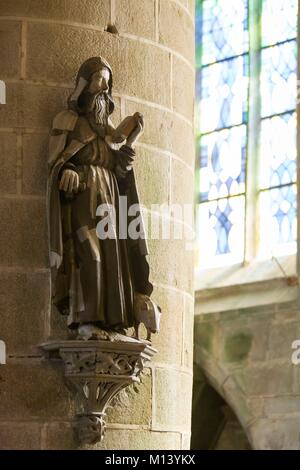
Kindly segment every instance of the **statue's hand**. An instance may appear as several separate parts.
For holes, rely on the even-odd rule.
[[[61,181],[60,179],[59,189],[66,192],[71,193],[77,193],[79,188],[79,175],[74,171],[70,169],[65,169],[62,174]]]
[[[144,131],[144,121],[143,116],[139,113],[135,113],[136,125],[136,126],[132,132],[127,139],[126,145],[130,146],[128,147],[133,147],[139,137]]]

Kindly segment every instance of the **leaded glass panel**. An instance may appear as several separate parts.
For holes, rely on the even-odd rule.
[[[281,45],[268,48],[262,50],[261,92],[262,117],[266,117],[295,109],[296,105],[297,79],[297,50],[296,41],[291,41]]]
[[[244,196],[236,196],[238,197],[227,198],[215,201],[199,204],[198,222],[199,246],[206,247],[200,251],[200,262],[202,266],[210,266],[242,262],[244,253],[244,216],[245,200]]]
[[[200,156],[200,195],[201,201],[216,199],[233,195],[244,193],[245,189],[246,149],[246,126],[242,125],[203,136],[201,140]]]
[[[262,19],[262,45],[265,46],[271,45],[291,39],[296,38],[297,34],[297,22],[298,0],[263,0]]]
[[[261,124],[261,139],[260,162],[260,188],[267,188],[286,184],[296,182],[296,113],[290,113],[273,117],[270,119],[264,119]]]
[[[260,256],[267,258],[274,256],[284,255],[295,252],[296,248],[297,228],[297,222],[296,215],[297,211],[296,188],[295,184],[261,192],[260,197]]]
[[[205,0],[203,3],[203,9],[202,13],[203,17],[202,30],[202,49],[203,47],[202,62],[203,65],[215,62],[244,53],[248,48],[248,4],[247,0]]]
[[[296,140],[297,60],[297,26],[298,0],[261,0],[261,22],[257,23],[257,16],[260,12],[260,2],[251,5],[249,0],[197,0],[196,36],[197,46],[196,122],[198,131],[199,171],[200,180],[198,226],[200,254],[200,266],[205,267],[219,266],[243,261],[245,249],[245,200],[259,217],[258,234],[249,233],[250,249],[246,251],[266,258],[296,252],[296,204],[297,153]],[[261,24],[260,72],[249,75],[258,66],[256,50],[260,35],[258,24]],[[251,109],[251,125],[248,129],[248,99],[255,105]],[[246,176],[250,188],[249,199],[246,189]],[[247,176],[246,174],[247,158],[251,159]],[[247,220],[247,231],[251,230],[251,219]],[[256,139],[260,142],[259,153],[256,152]],[[251,42],[250,47],[248,30],[252,28]],[[249,18],[248,5],[252,6],[252,14]],[[255,86],[249,89],[249,78]],[[251,149],[251,155],[247,154],[247,148]],[[249,56],[252,61],[249,68]],[[258,130],[260,124],[260,137]]]
[[[247,118],[248,76],[248,56],[243,56],[202,68],[201,83],[200,128],[203,134],[204,133],[231,126],[241,124],[246,122]]]

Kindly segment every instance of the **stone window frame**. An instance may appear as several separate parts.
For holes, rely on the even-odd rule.
[[[300,273],[300,196],[299,191],[300,183],[300,99],[296,108],[297,116],[297,216],[297,253],[265,260],[258,260],[255,256],[256,249],[255,242],[255,237],[257,221],[256,214],[257,199],[256,190],[248,176],[253,172],[257,173],[257,161],[248,157],[247,186],[247,193],[252,190],[252,194],[247,196],[248,205],[252,198],[252,210],[246,213],[246,234],[251,226],[251,235],[245,239],[245,262],[216,268],[203,269],[195,267],[195,289],[196,313],[215,313],[223,311],[231,311],[259,307],[268,309],[270,305],[279,305],[285,303],[300,308],[300,291],[299,287]],[[257,143],[256,134],[258,130],[257,125],[260,121],[260,105],[257,93],[249,94],[254,98],[249,100],[249,117],[248,126],[252,126],[252,130],[249,134],[248,153],[252,155],[256,154]],[[260,64],[259,57],[261,50],[259,29],[254,34],[256,41],[252,41],[249,53],[251,67],[249,76],[259,76]],[[259,0],[253,0],[249,12],[251,24],[255,24],[258,28],[260,17],[255,19],[255,15],[260,15]],[[298,65],[297,78],[299,87],[300,81],[300,0],[299,0],[297,41],[298,45]],[[258,83],[250,81],[250,87],[256,87]]]

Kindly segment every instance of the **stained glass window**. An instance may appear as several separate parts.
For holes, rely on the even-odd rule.
[[[261,77],[261,91],[262,113],[263,117],[284,112],[285,111],[295,109],[296,103],[296,95],[297,77],[296,73],[297,65],[297,52],[296,41],[295,40],[263,49],[262,54]]]
[[[262,217],[261,223],[260,240],[260,248],[263,252],[263,257],[279,256],[295,252],[296,248],[296,233],[297,229],[296,222],[296,184],[278,187],[270,190],[260,192],[260,213]]]
[[[216,63],[209,66],[203,67],[201,80],[202,84],[201,95],[200,120],[200,125],[203,133],[205,133],[245,122],[247,118],[247,92],[248,86],[247,55]]]
[[[247,0],[221,0],[216,2],[215,0],[207,0],[203,2],[202,39],[203,54],[202,59],[203,65],[216,62],[227,58],[237,56],[247,51],[248,47],[248,27]]]
[[[297,18],[298,0],[263,0],[262,13],[262,46],[269,46],[281,42],[296,38],[297,34]]]
[[[244,195],[239,197],[224,198],[201,204],[199,205],[198,220],[199,224],[198,229],[200,246],[205,246],[205,250],[201,251],[201,264],[205,266],[218,266],[221,260],[223,264],[239,262],[244,249],[244,223],[240,216],[244,213],[245,199]]]
[[[196,61],[197,65],[196,100],[197,149],[199,167],[197,189],[200,202],[197,217],[199,240],[199,264],[203,268],[241,262],[246,258],[248,238],[255,244],[253,252],[259,257],[268,257],[295,252],[296,246],[296,126],[297,49],[297,0],[196,0]],[[252,227],[248,220],[247,209],[251,206],[253,214],[253,205],[256,206],[257,219],[252,228],[258,232],[250,234]],[[252,188],[251,201],[247,190],[248,186]],[[252,110],[249,103],[256,103]],[[253,200],[253,187],[256,196]]]
[[[278,256],[295,252],[296,248],[297,227],[296,192],[296,128],[297,84],[297,8],[298,0],[263,0],[261,26],[262,32],[261,73],[261,127],[259,160],[260,164],[259,207],[260,220],[259,229],[260,243],[258,249],[258,255],[262,257]]]
[[[201,145],[200,154],[201,158],[200,165],[200,195],[202,201],[209,200],[216,200],[221,198],[245,193],[245,177],[246,155],[246,126],[243,125],[204,135],[201,141]]]
[[[279,186],[296,182],[296,113],[289,113],[278,116],[274,116],[263,120],[261,124],[260,164],[260,187],[263,189]]]

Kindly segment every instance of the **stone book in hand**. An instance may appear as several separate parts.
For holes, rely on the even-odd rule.
[[[115,143],[121,143],[129,137],[136,128],[141,121],[142,124],[143,120],[143,116],[139,113],[137,111],[134,115],[126,117],[114,131],[112,135],[112,141]]]

